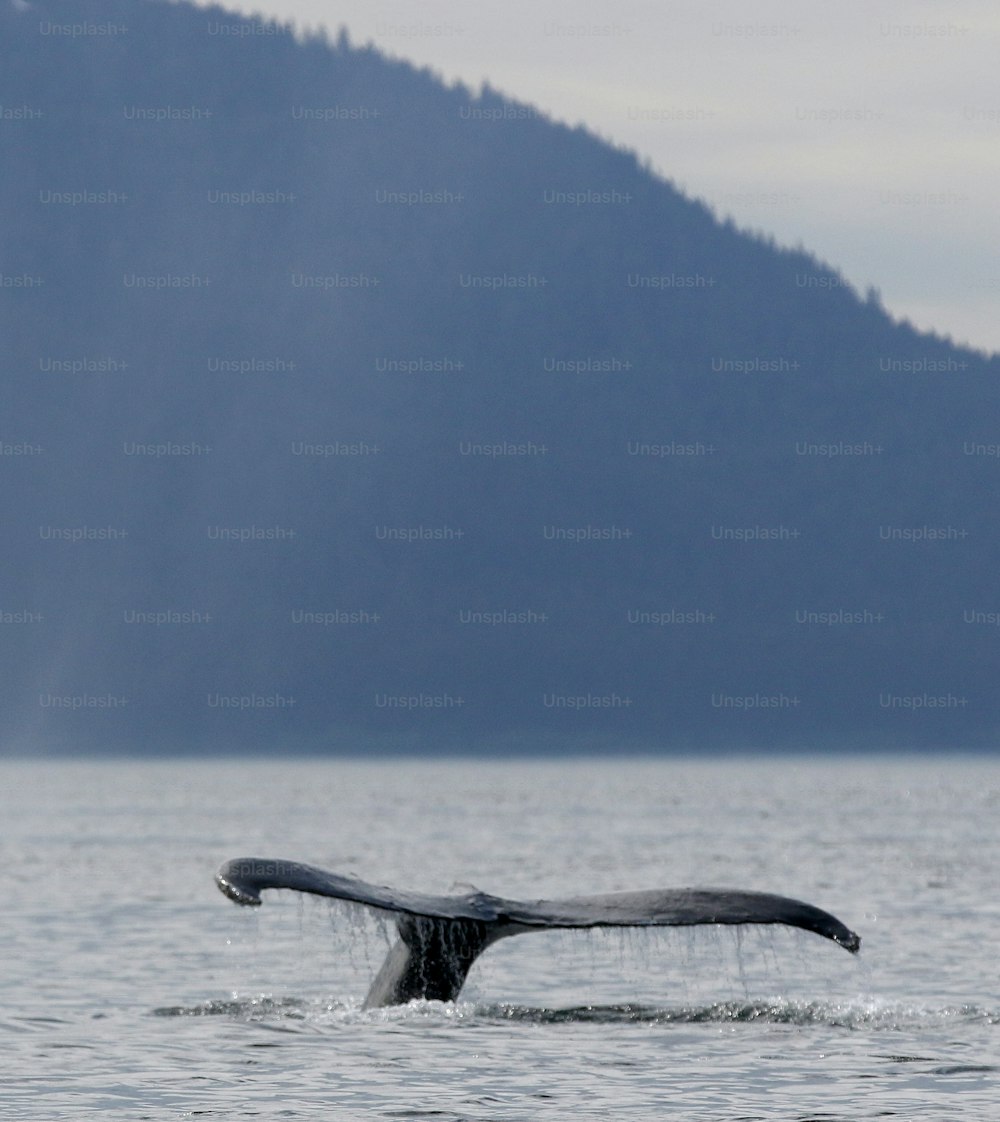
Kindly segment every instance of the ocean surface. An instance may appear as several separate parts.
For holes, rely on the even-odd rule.
[[[0,1119],[423,1119],[434,1120],[628,1119],[825,1120],[1000,1119],[1000,763],[971,757],[835,759],[380,762],[314,761],[0,762]],[[415,891],[463,891],[469,883],[495,894],[526,899],[618,890],[696,885],[752,888],[798,897],[832,912],[863,937],[858,957],[813,934],[774,927],[535,933],[506,940],[483,953],[457,1003],[418,1002],[388,1010],[362,1011],[361,1003],[388,944],[392,924],[358,907],[271,891],[260,908],[238,908],[217,891],[212,876],[224,859],[244,855],[285,857]]]

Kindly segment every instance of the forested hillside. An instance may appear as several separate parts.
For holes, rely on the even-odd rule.
[[[470,750],[992,745],[998,728],[998,361],[895,321],[824,262],[739,230],[650,171],[638,157],[486,89],[472,91],[366,49],[187,4],[42,0],[0,8],[0,333],[3,359],[2,504],[5,551],[0,648],[2,744],[10,750]]]

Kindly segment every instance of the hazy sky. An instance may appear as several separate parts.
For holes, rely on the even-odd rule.
[[[1000,350],[1000,6],[997,0],[843,0],[836,4],[807,0],[621,0],[613,5],[592,0],[505,0],[504,4],[463,0],[261,0],[228,6],[309,27],[347,28],[354,43],[372,42],[386,52],[430,67],[449,82],[458,79],[477,89],[484,80],[502,92],[637,151],[677,185],[747,227],[769,231],[783,244],[804,244],[862,288],[875,284],[890,312],[984,349]]]

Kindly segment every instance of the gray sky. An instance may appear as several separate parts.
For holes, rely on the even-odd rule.
[[[984,349],[1000,350],[1000,6],[997,0],[759,0],[751,4],[734,0],[507,0],[503,3],[455,0],[262,0],[228,6],[309,27],[347,28],[354,44],[372,42],[385,52],[430,67],[448,82],[458,79],[478,90],[482,81],[569,124],[583,123],[599,136],[633,148],[667,178],[745,227],[771,232],[781,244],[804,246],[840,270],[860,288],[875,284],[891,313]]]

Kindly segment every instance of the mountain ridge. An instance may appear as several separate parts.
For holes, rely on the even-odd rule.
[[[340,37],[210,35],[210,20],[254,24],[219,8],[72,0],[3,12],[2,103],[23,115],[6,118],[4,274],[3,323],[10,366],[9,442],[43,451],[7,456],[12,611],[45,618],[3,631],[9,741],[76,750],[305,746],[317,750],[406,742],[415,750],[523,743],[690,746],[993,743],[998,715],[990,686],[996,646],[989,626],[963,622],[994,610],[988,565],[1000,541],[990,507],[991,457],[992,419],[1000,361],[895,320],[815,257],[742,231],[658,177],[634,155],[483,88],[479,94]],[[122,23],[119,35],[42,36],[47,12],[64,25]]]

